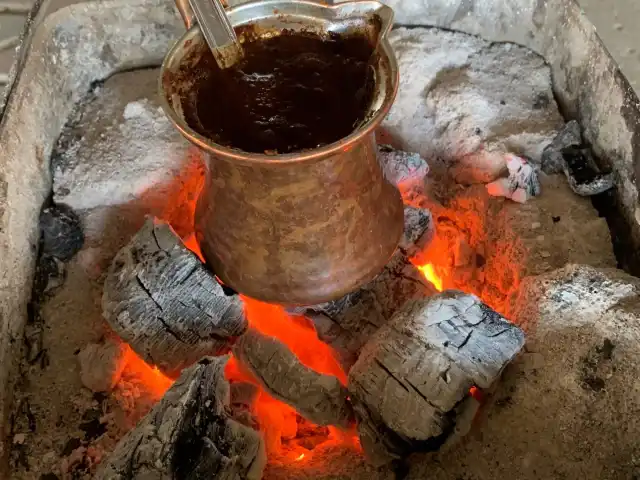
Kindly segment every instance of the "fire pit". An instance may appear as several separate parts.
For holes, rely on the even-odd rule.
[[[0,171],[0,235],[3,240],[2,337],[3,466],[17,479],[189,477],[268,479],[305,478],[632,478],[640,473],[635,454],[639,449],[637,344],[640,336],[637,266],[636,186],[633,177],[636,100],[573,3],[511,9],[502,2],[454,5],[433,0],[429,5],[393,4],[399,25],[389,36],[402,74],[397,100],[378,132],[377,156],[387,180],[401,192],[404,204],[404,234],[394,256],[374,280],[333,302],[290,308],[255,301],[224,288],[204,261],[194,238],[193,209],[205,175],[202,155],[181,138],[163,114],[156,93],[159,62],[182,26],[170,3],[78,5],[59,12],[36,30],[5,108],[0,143],[7,164]],[[562,51],[553,36],[567,40]]]

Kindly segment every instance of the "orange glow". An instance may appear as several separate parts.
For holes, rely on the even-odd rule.
[[[314,328],[305,317],[288,315],[281,306],[264,303],[242,296],[245,307],[245,311],[250,325],[262,333],[276,338],[286,345],[299,358],[302,363],[318,372],[335,376],[345,385],[347,381],[346,374],[336,359],[330,346],[319,339]]]
[[[443,291],[443,281],[441,277],[437,274],[433,265],[429,263],[418,266],[417,267],[424,276],[434,287],[434,288],[440,292]]]
[[[281,306],[264,303],[241,295],[249,325],[264,334],[276,338],[286,345],[298,358],[302,363],[320,373],[335,376],[344,386],[347,382],[347,376],[337,360],[331,347],[319,339],[313,325],[303,316],[290,316]],[[259,387],[259,393],[251,410],[257,420],[264,438],[267,454],[283,456],[291,462],[298,462],[309,456],[312,451],[298,444],[296,437],[299,426],[297,413],[292,407],[274,398],[263,389],[257,379],[239,363],[232,355],[225,368],[225,378],[231,382],[247,382]],[[347,445],[359,450],[360,446],[355,431],[344,431],[329,426],[329,434],[325,442]],[[184,245],[204,262],[197,240],[193,233],[183,238]],[[324,429],[311,425],[307,421],[307,430],[310,426],[320,434]]]
[[[474,386],[473,385],[470,389],[470,394],[474,399],[480,403],[482,403],[484,399],[484,395],[482,391],[478,387]]]
[[[303,364],[319,372],[337,377],[342,383],[346,384],[346,374],[337,361],[331,348],[318,338],[314,328],[305,317],[288,315],[281,306],[267,304],[242,296],[249,324],[262,333],[279,339],[296,355]],[[253,412],[257,419],[264,437],[268,455],[284,455],[291,461],[299,461],[308,456],[311,451],[296,444],[295,439],[298,426],[296,413],[293,408],[275,399],[261,388],[253,407]],[[225,369],[225,376],[228,380],[247,382],[260,386],[258,380],[238,362],[235,357],[231,357]],[[343,432],[330,427],[328,441],[337,443],[356,444],[354,432]],[[282,442],[293,441],[285,448]]]
[[[144,385],[146,390],[152,395],[152,397],[159,400],[173,384],[173,380],[166,376],[155,366],[151,366],[133,352],[130,348],[126,358],[127,365],[126,369]]]
[[[192,233],[183,239],[183,242],[186,248],[188,249],[198,256],[198,257],[204,264],[204,258],[201,251],[200,247],[196,239],[195,233]]]

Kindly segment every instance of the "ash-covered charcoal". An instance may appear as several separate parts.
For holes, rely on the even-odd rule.
[[[317,425],[330,425],[347,429],[352,423],[353,416],[346,389],[335,376],[319,373],[301,363],[297,356],[283,343],[277,339],[263,334],[254,329],[249,329],[234,345],[233,351],[238,361],[258,378],[265,389],[274,397],[293,407],[303,416]]]
[[[486,185],[488,193],[493,196],[505,197],[519,203],[524,203],[529,199],[541,193],[541,187],[535,169],[526,159],[509,153],[506,157],[506,163],[508,171],[508,177],[500,178]]]
[[[170,376],[208,355],[216,355],[228,351],[233,340],[247,329],[247,322],[239,296],[227,296],[213,275],[205,267],[195,254],[188,250],[170,226],[163,222],[149,219],[129,243],[115,257],[104,284],[103,303],[103,315],[111,327],[147,362],[155,365]]]
[[[428,209],[406,206],[404,209],[404,231],[399,246],[411,256],[428,243],[434,234],[434,228],[433,219],[431,213]]]
[[[583,196],[590,196],[600,194],[614,187],[614,183],[613,173],[602,173],[594,158],[590,148],[583,148],[571,147],[563,150],[564,165],[563,169],[572,190],[577,194]]]
[[[148,478],[161,479],[200,479],[211,478],[245,480],[260,480],[266,461],[264,442],[260,433],[234,419],[230,414],[230,387],[223,375],[228,356],[205,359],[182,372],[180,377],[157,405],[139,422],[137,426],[123,437],[109,457],[100,464],[94,480],[124,480]]]
[[[478,403],[467,401],[472,387],[487,388],[492,386],[508,363],[512,361],[524,346],[524,333],[474,296],[456,291],[447,291],[433,297],[409,302],[367,342],[349,374],[349,391],[358,422],[358,429],[362,446],[369,459],[378,466],[417,451],[436,450],[456,434],[456,427],[466,430],[470,422],[466,410],[470,408],[474,414]]]
[[[356,291],[349,294],[336,301],[305,308],[298,308],[292,313],[305,314],[315,325],[320,339],[327,343],[338,352],[344,367],[348,369],[351,365],[350,360],[356,358],[362,347],[381,326],[385,325],[392,316],[407,302],[413,299],[428,297],[436,293],[435,289],[411,262],[405,252],[399,249],[382,271],[376,278]]]
[[[129,347],[125,343],[112,339],[108,339],[100,343],[92,343],[84,347],[78,354],[78,360],[80,368],[80,377],[83,385],[87,388],[94,392],[107,392],[111,390],[119,380],[127,364],[127,355],[129,351]]]
[[[41,234],[41,254],[58,258],[63,261],[68,261],[82,248],[84,241],[84,235],[82,229],[80,220],[73,210],[69,206],[62,204],[55,204],[50,207],[43,209],[40,215],[39,222]]]
[[[542,170],[548,174],[557,174],[563,172],[564,166],[564,159],[562,153],[564,149],[576,147],[580,147],[582,143],[581,127],[577,121],[573,120],[566,124],[549,145],[546,146],[541,155],[542,165]]]
[[[378,145],[378,159],[382,167],[386,178],[392,183],[400,188],[406,188],[419,186],[423,183],[425,178],[429,171],[428,163],[418,154],[397,150],[388,145]]]
[[[568,122],[550,144],[542,152],[542,167],[546,174],[564,172],[564,173],[572,190],[577,194],[583,196],[590,196],[600,194],[614,187],[613,173],[601,172],[591,149],[583,140],[579,123],[573,120]]]

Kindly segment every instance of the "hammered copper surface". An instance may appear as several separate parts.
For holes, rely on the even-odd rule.
[[[264,164],[257,166],[240,165],[211,157],[206,183],[196,211],[196,232],[205,258],[224,283],[251,297],[270,302],[293,304],[314,304],[340,297],[368,281],[380,272],[396,248],[403,226],[403,210],[399,191],[384,179],[376,158],[374,135],[370,135],[350,151],[312,162],[288,165]]]

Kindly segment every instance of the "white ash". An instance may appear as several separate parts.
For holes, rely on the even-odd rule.
[[[523,332],[480,301],[477,297],[456,291],[447,291],[432,297],[409,302],[396,312],[389,322],[379,330],[363,348],[359,358],[349,373],[349,390],[358,421],[358,430],[364,451],[376,466],[425,448],[437,449],[453,434],[457,416],[453,411],[468,394],[471,387],[489,388],[496,382],[503,370],[521,350],[524,344]]]
[[[428,164],[419,154],[401,151],[387,145],[378,145],[378,158],[386,178],[392,183],[400,188],[404,188],[422,184],[429,171]]]
[[[431,213],[428,209],[409,206],[405,206],[404,211],[404,230],[399,245],[400,248],[405,250],[410,258],[426,245],[430,241],[434,234],[434,225]]]
[[[541,57],[526,48],[506,43],[491,43],[474,36],[431,28],[400,28],[390,33],[390,40],[397,57],[400,70],[400,84],[397,98],[383,126],[395,147],[418,153],[435,168],[434,160],[441,161],[458,183],[484,183],[495,180],[507,168],[503,152],[511,152],[531,158],[535,165],[540,163],[542,151],[553,138],[564,123],[554,99],[549,68]]]
[[[515,155],[505,154],[508,173],[508,177],[503,177],[487,184],[487,190],[490,195],[504,197],[512,200],[518,203],[524,203],[531,198],[540,194],[541,190],[540,184],[536,172],[532,166],[524,159]]]
[[[188,144],[165,116],[156,98],[139,98],[140,92],[149,90],[137,84],[134,88],[97,88],[94,100],[85,106],[77,133],[80,138],[73,138],[53,164],[54,201],[68,205],[77,211],[101,206],[127,203],[145,194],[148,190],[162,188],[162,184],[170,183],[173,177],[183,168],[184,162],[188,160]],[[157,72],[152,70],[150,74],[137,76],[136,80],[140,82],[157,82]],[[125,81],[126,77],[112,80],[110,84]],[[86,125],[82,118],[92,118],[91,125]]]
[[[115,340],[107,340],[101,343],[93,343],[89,344],[82,349],[78,355],[78,360],[80,368],[80,377],[83,385],[94,392],[106,392],[111,391],[118,382],[126,366],[127,356],[129,352],[129,348],[125,343]]]

